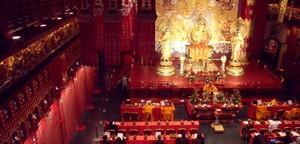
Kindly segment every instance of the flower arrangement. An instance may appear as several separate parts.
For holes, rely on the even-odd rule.
[[[200,102],[200,95],[198,94],[199,90],[199,89],[194,88],[194,90],[192,94],[192,95],[189,96],[189,100],[190,98],[189,102],[192,104],[199,104]]]
[[[233,92],[233,94],[231,94],[231,98],[233,103],[236,104],[242,103],[241,102],[241,98],[240,91],[238,89],[234,89]]]

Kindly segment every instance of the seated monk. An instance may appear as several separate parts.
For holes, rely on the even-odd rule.
[[[162,120],[167,120],[172,121],[174,117],[174,113],[175,109],[174,105],[169,103],[166,103],[166,105],[162,107],[161,106]]]
[[[277,105],[277,103],[276,99],[274,99],[270,101],[270,105],[273,106]]]
[[[259,120],[260,120],[264,118],[270,117],[271,114],[270,111],[267,110],[268,106],[267,108],[267,105],[259,105],[258,107],[257,105],[256,115],[256,119]]]
[[[209,94],[213,92],[217,92],[218,90],[212,83],[212,82],[207,83],[209,84],[204,85],[203,92],[208,93],[209,93]]]
[[[294,108],[293,108],[289,111],[285,111],[284,116],[286,119],[291,119],[297,116],[295,114],[300,111],[300,108],[296,107]]]
[[[149,121],[153,120],[152,112],[154,107],[149,103],[148,103],[142,107],[143,119],[145,121]]]

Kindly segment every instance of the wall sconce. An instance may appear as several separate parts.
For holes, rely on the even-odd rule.
[[[36,120],[37,118],[34,113],[32,116],[32,118]]]

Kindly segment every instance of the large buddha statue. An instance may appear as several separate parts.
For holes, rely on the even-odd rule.
[[[191,57],[193,62],[198,62],[200,61],[207,62],[209,57],[211,57],[211,53],[212,49],[207,45],[210,40],[210,36],[206,26],[205,22],[201,21],[198,21],[195,26],[191,33],[191,38],[193,42],[193,46],[190,49],[190,57]]]

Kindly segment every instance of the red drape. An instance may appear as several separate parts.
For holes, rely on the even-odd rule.
[[[26,140],[25,144],[33,144],[31,143],[44,144],[50,143],[57,144],[62,143],[62,139],[61,135],[62,135],[60,119],[58,103],[57,101],[55,102],[54,102],[48,115],[47,118],[43,118],[40,122],[40,124],[37,131],[33,134]],[[34,140],[35,138],[35,142]]]
[[[79,120],[86,106],[90,100],[95,88],[95,79],[96,75],[95,71],[93,67],[82,66],[76,73],[75,78],[69,81],[65,89],[61,93],[60,99],[56,100],[52,105],[48,115],[40,121],[38,129],[32,134],[29,137],[24,144],[30,144],[34,143],[43,144],[53,143],[57,144],[64,143],[69,143],[76,129]]]

